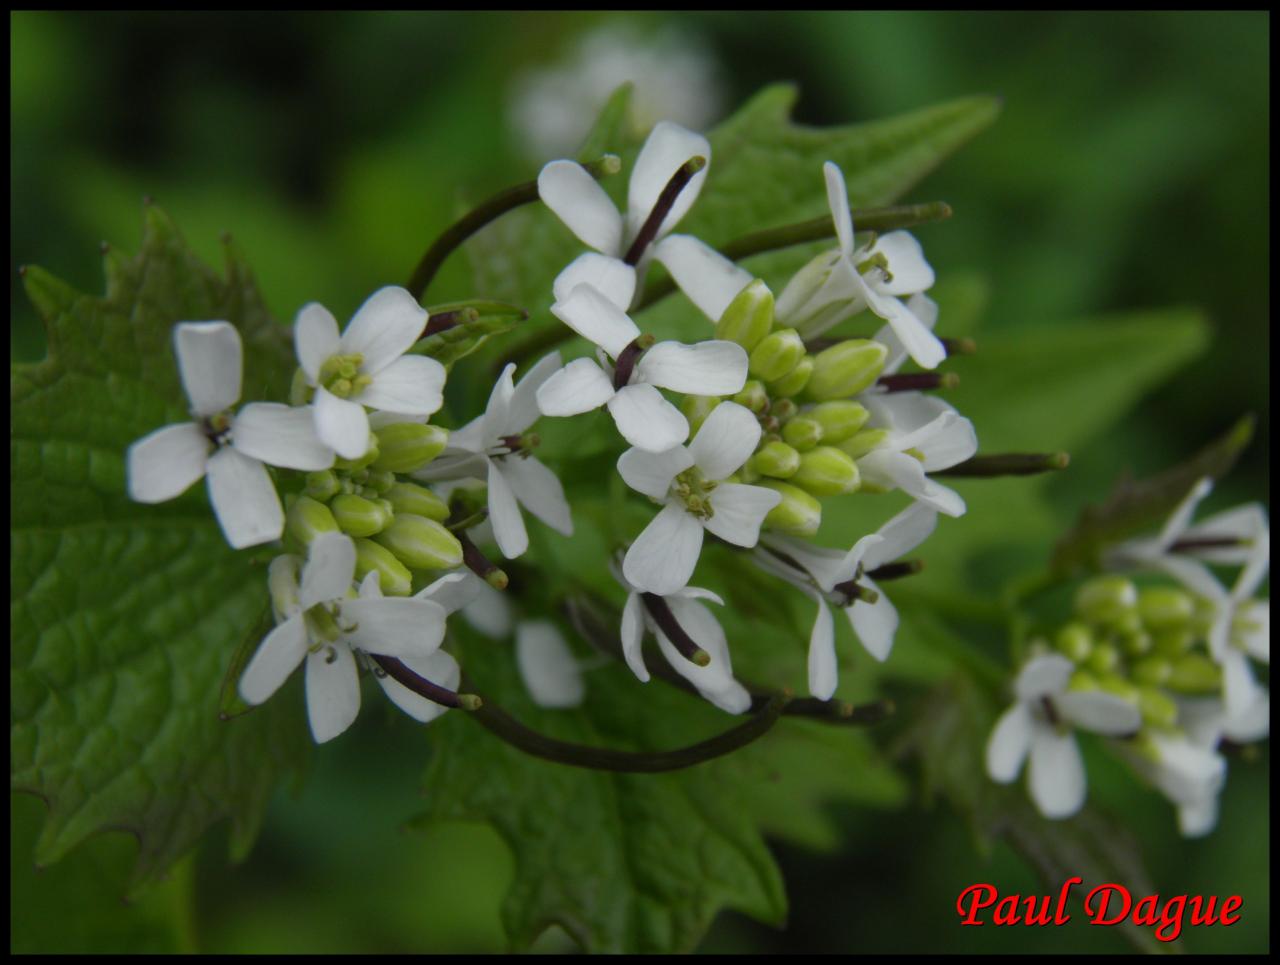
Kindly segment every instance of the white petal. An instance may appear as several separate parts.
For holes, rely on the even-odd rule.
[[[1269,568],[1269,532],[1265,532],[1255,537],[1244,566],[1231,590],[1232,601],[1240,601],[1252,595],[1264,578]]]
[[[957,415],[941,422],[940,429],[928,441],[918,446],[924,457],[922,464],[926,472],[934,472],[949,468],[967,460],[976,454],[978,446],[976,431],[970,419]]]
[[[725,605],[724,600],[717,594],[710,590],[703,588],[691,586],[687,586],[672,595],[683,599],[694,600],[708,600],[721,606]]]
[[[553,624],[545,621],[532,621],[519,623],[516,630],[516,663],[523,681],[535,703],[542,707],[555,708],[575,707],[583,701],[585,690],[581,671],[560,632]]]
[[[1054,696],[1064,692],[1075,669],[1071,661],[1060,654],[1047,654],[1033,659],[1026,663],[1019,673],[1015,683],[1015,692],[1019,700],[1030,702],[1038,701],[1043,696]]]
[[[573,527],[569,505],[565,497],[563,487],[557,476],[534,456],[524,457],[509,457],[496,460],[496,464],[510,486],[517,500],[537,518],[564,536],[573,536]]]
[[[298,596],[299,592],[299,558],[290,554],[274,557],[268,568],[268,588],[271,599],[273,614],[278,623],[301,612]]]
[[[1262,698],[1263,691],[1257,682],[1246,655],[1233,647],[1227,647],[1222,659],[1224,701],[1228,721],[1246,716],[1256,701]]]
[[[883,295],[868,286],[868,304],[873,312],[888,321],[894,332],[910,356],[917,364],[926,369],[933,369],[946,358],[946,350],[939,338],[897,298],[889,295]]]
[[[620,633],[623,655],[628,666],[639,680],[646,683],[651,677],[644,664],[642,647],[644,632],[643,605],[639,593],[631,592],[627,598],[622,615]]]
[[[922,503],[913,502],[910,506],[892,518],[879,529],[878,534],[881,538],[877,543],[869,547],[862,560],[864,568],[871,570],[900,558],[924,542],[936,528],[937,512],[931,507]]]
[[[1007,709],[997,722],[986,745],[985,757],[987,775],[1000,784],[1010,783],[1016,779],[1030,750],[1033,729],[1031,712],[1025,703],[1018,702]]]
[[[640,335],[639,329],[626,313],[602,293],[588,285],[580,284],[572,290],[566,299],[555,302],[550,309],[553,314],[580,335],[603,348],[612,358],[616,358],[626,346]]]
[[[338,736],[351,726],[358,714],[360,703],[360,684],[353,653],[346,644],[335,644],[307,656],[306,667],[306,688],[308,717],[314,740],[322,744]]]
[[[753,280],[754,276],[697,238],[684,234],[668,236],[653,248],[653,257],[666,267],[675,282],[694,305],[713,322],[718,322],[733,299]]]
[[[1186,837],[1202,837],[1211,832],[1216,825],[1218,817],[1218,799],[1216,795],[1208,795],[1193,804],[1186,804],[1178,806],[1178,821],[1180,833]]]
[[[702,603],[676,596],[668,601],[673,617],[693,642],[708,654],[710,662],[703,668],[685,658],[659,629],[654,632],[660,649],[671,666],[698,689],[702,696],[726,712],[738,714],[749,709],[751,702],[750,694],[733,678],[730,654],[723,629],[710,611]]]
[[[446,371],[443,365],[435,359],[416,355],[402,355],[380,370],[372,378],[372,382],[353,398],[355,402],[374,408],[418,416],[429,415],[439,410],[443,402],[442,394],[446,378]]]
[[[911,456],[901,453],[876,450],[858,460],[858,466],[866,480],[891,488],[899,488],[917,500],[953,517],[962,516],[965,511],[964,501],[956,492],[928,478],[920,461]]]
[[[314,415],[317,435],[324,444],[346,459],[358,459],[368,451],[370,444],[370,430],[367,415],[362,406],[349,400],[338,398],[322,387],[317,387],[314,399]]]
[[[824,164],[824,172],[829,206],[842,253],[847,257],[854,252],[854,228],[844,179],[840,167],[829,161]]]
[[[1179,555],[1175,556],[1170,555],[1148,560],[1152,564],[1166,572],[1194,594],[1205,597],[1220,607],[1228,606],[1228,595],[1209,570],[1202,562]]]
[[[1167,520],[1159,537],[1159,545],[1163,551],[1180,538],[1188,528],[1197,506],[1212,491],[1213,481],[1210,477],[1203,477],[1194,484]]]
[[[1260,688],[1259,694],[1242,715],[1233,718],[1224,722],[1222,732],[1228,738],[1238,743],[1247,743],[1265,738],[1269,733],[1269,692]]]
[[[505,639],[511,634],[512,625],[511,606],[504,593],[493,588],[483,581],[476,578],[479,592],[475,601],[463,607],[462,614],[467,623],[479,632],[493,639]]]
[[[592,358],[579,358],[572,361],[549,378],[537,391],[536,398],[539,411],[544,415],[558,417],[577,415],[600,407],[612,398],[615,392],[611,380]]]
[[[207,481],[211,503],[227,541],[234,548],[239,549],[278,539],[283,531],[284,515],[279,499],[267,470],[262,463],[241,454],[231,447],[223,447],[209,459],[207,466]]]
[[[1083,729],[1110,736],[1130,736],[1137,733],[1141,726],[1141,713],[1136,705],[1115,695],[1098,690],[1070,691],[1053,698],[1055,705],[1063,718]]]
[[[1264,663],[1269,663],[1269,600],[1254,600],[1243,604],[1236,612],[1236,631],[1245,650],[1256,659]]]
[[[263,640],[242,673],[238,688],[241,697],[251,705],[261,704],[274,694],[289,676],[300,664],[307,653],[308,641],[305,625],[301,615],[295,615],[274,628]]]
[[[935,280],[934,271],[925,259],[920,243],[908,231],[898,230],[879,236],[871,249],[871,255],[882,254],[887,258],[891,280],[878,282],[875,286],[883,293],[896,296],[911,295],[925,291],[933,285]]]
[[[432,701],[409,689],[389,675],[376,674],[375,678],[389,699],[408,715],[421,723],[428,723],[446,712],[448,708]],[[402,658],[402,662],[417,675],[446,689],[456,691],[460,681],[460,668],[455,658],[443,651],[437,651],[424,657]]]
[[[684,415],[653,386],[641,383],[625,386],[614,394],[607,403],[607,407],[620,433],[632,446],[651,452],[662,452],[681,445],[688,438],[689,426]]]
[[[697,563],[703,539],[703,526],[681,505],[673,502],[664,507],[642,532],[628,550],[624,559],[623,568],[626,579],[639,590],[664,595],[671,594],[687,585]]]
[[[718,537],[736,545],[750,548],[758,543],[760,527],[765,517],[781,500],[781,493],[764,487],[727,483],[722,483],[711,493],[710,500],[714,515],[703,521],[706,529]]]
[[[317,471],[332,467],[334,460],[334,451],[319,440],[316,433],[314,411],[312,406],[294,407],[276,403],[253,403],[243,407],[236,415],[232,424],[231,443],[241,453],[271,465],[305,471]]]
[[[1157,731],[1150,731],[1149,736],[1159,753],[1159,765],[1156,771],[1155,780],[1161,791],[1179,804],[1195,806],[1208,796],[1216,795],[1223,785],[1226,769],[1225,759],[1213,749],[1198,746],[1181,737],[1173,737]]]
[[[205,474],[208,455],[213,446],[196,423],[181,423],[158,429],[131,444],[127,454],[127,481],[130,498],[140,503],[159,503],[174,498],[185,491]]]
[[[621,255],[622,219],[615,206],[599,183],[580,165],[573,161],[557,160],[544,165],[537,179],[540,198],[580,240],[596,250],[609,255]]]
[[[721,402],[710,413],[689,446],[696,464],[708,479],[721,480],[739,469],[755,450],[762,432],[760,425],[751,411],[734,402]]]
[[[352,539],[345,534],[337,532],[326,532],[317,536],[310,545],[306,563],[303,568],[299,596],[299,604],[304,611],[319,603],[343,599],[353,583],[356,561],[356,551]]]
[[[240,398],[242,373],[242,348],[240,335],[232,325],[224,321],[208,322],[183,322],[174,327],[174,341],[181,380],[194,414],[205,416],[213,415],[233,405]]]
[[[810,637],[807,662],[808,672],[808,684],[811,695],[821,700],[829,700],[834,695],[838,680],[833,617],[821,593],[812,592],[811,597],[817,605],[817,612]]]
[[[889,349],[883,368],[883,374],[893,374],[897,372],[908,357],[907,351],[893,331],[892,325],[885,325],[873,335],[873,340],[882,343]],[[924,293],[912,294],[907,303],[907,307],[918,320],[930,330],[935,329],[939,311],[937,304]]]
[[[413,595],[413,598],[429,600],[441,606],[447,614],[451,614],[476,600],[481,592],[481,587],[488,585],[473,573],[464,570],[444,575],[419,592]]]
[[[489,517],[497,544],[504,557],[511,559],[522,555],[528,547],[528,535],[515,496],[509,484],[495,463],[490,461],[487,477]]]
[[[400,357],[421,337],[428,320],[428,313],[407,290],[396,286],[387,286],[373,293],[356,312],[340,339],[339,348],[341,354],[361,354],[364,358],[359,370],[367,374],[376,374]]]
[[[581,255],[563,269],[553,282],[553,296],[556,301],[565,301],[577,285],[586,284],[598,291],[621,310],[626,311],[634,298],[637,280],[635,267],[627,264],[619,258],[593,252],[588,252]]]
[[[362,599],[377,598],[382,598],[383,595],[380,587],[380,575],[378,571],[372,570],[361,580],[357,588],[357,597]]]
[[[661,238],[677,224],[695,201],[706,178],[711,158],[711,147],[705,137],[667,121],[656,124],[636,159],[629,184],[628,199],[627,238],[632,239],[648,217],[662,192],[678,169],[693,157],[700,156],[706,159],[707,165],[690,179],[675,201],[655,236]]]
[[[508,408],[507,416],[499,435],[518,434],[529,428],[540,416],[536,400],[537,392],[562,366],[560,354],[556,351],[544,356],[528,369],[518,382],[514,384]]]
[[[416,597],[386,597],[375,599],[350,599],[340,602],[338,622],[350,644],[370,653],[397,657],[424,656],[435,651],[443,640],[447,615],[443,607],[432,601]]]
[[[1086,779],[1083,762],[1074,735],[1070,733],[1060,735],[1051,728],[1035,728],[1032,739],[1029,776],[1031,796],[1043,815],[1052,819],[1066,818],[1078,812],[1084,803],[1086,791]]]
[[[693,458],[687,447],[677,446],[662,452],[651,452],[637,448],[628,449],[618,458],[617,469],[626,484],[638,492],[656,499],[664,499],[676,475],[693,465]]]
[[[817,546],[805,540],[777,534],[768,534],[761,539],[765,546],[783,554],[806,571],[823,591],[830,592],[837,584],[853,578],[859,565],[872,546],[881,543],[883,538],[878,534],[870,534],[862,538],[847,552]]]
[[[899,622],[897,610],[882,589],[878,587],[870,580],[864,577],[862,583],[880,594],[874,604],[859,599],[844,609],[855,634],[871,656],[878,661],[884,662],[890,654]]]
[[[1249,558],[1251,545],[1260,536],[1267,533],[1267,521],[1265,511],[1259,503],[1250,503],[1218,513],[1187,529],[1183,535],[1189,539],[1235,539],[1240,545],[1223,547],[1211,547],[1191,549],[1191,554],[1202,560],[1230,565],[1246,563]]]
[[[512,418],[511,411],[511,403],[515,392],[514,381],[515,363],[507,363],[491,391],[481,426],[480,438],[483,444],[480,448],[487,446],[490,442],[510,433],[507,427]]]
[[[711,396],[732,395],[742,390],[747,377],[748,357],[743,347],[731,341],[710,340],[689,345],[671,341],[658,343],[644,353],[637,365],[633,381],[639,380],[677,392]]]
[[[317,385],[321,367],[328,358],[338,353],[340,339],[338,325],[332,314],[319,303],[312,302],[302,307],[295,320],[294,331],[295,352],[310,385]]]

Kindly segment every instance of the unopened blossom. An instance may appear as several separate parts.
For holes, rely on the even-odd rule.
[[[520,621],[516,626],[516,663],[523,682],[534,702],[543,708],[568,708],[578,706],[584,698],[585,692],[582,670],[557,627],[548,620]]]
[[[758,420],[747,408],[732,402],[721,402],[708,416],[688,447],[681,445],[658,454],[630,448],[618,459],[618,471],[631,488],[664,504],[661,511],[632,544],[624,557],[623,572],[628,582],[637,589],[661,595],[671,594],[687,585],[700,555],[704,530],[734,545],[750,548],[757,544],[761,523],[782,498],[776,490],[723,481],[742,466],[753,453],[762,433]]]
[[[672,668],[695,687],[704,698],[726,712],[737,714],[746,712],[751,706],[751,695],[733,676],[731,659],[725,633],[712,613],[701,601],[706,600],[723,606],[724,602],[716,593],[703,588],[688,586],[661,597],[645,592],[632,585],[617,567],[612,566],[614,576],[628,592],[620,628],[623,656],[629,668],[643,682],[648,682],[650,675],[643,658],[643,640],[646,630],[653,634],[663,655]],[[681,633],[707,655],[707,663],[702,666],[680,652],[670,638],[672,632]],[[675,626],[663,625],[674,620]]]
[[[747,354],[741,346],[729,341],[711,340],[691,345],[666,340],[644,350],[638,342],[642,334],[630,317],[596,289],[586,284],[575,287],[567,299],[554,304],[550,311],[584,337],[598,345],[609,361],[577,358],[545,381],[536,392],[539,409],[548,416],[571,416],[606,405],[621,434],[632,445],[648,452],[661,452],[685,442],[690,428],[684,415],[658,391],[658,386],[677,392],[713,396],[731,395],[743,389],[748,369]]]
[[[1075,814],[1085,802],[1086,774],[1072,728],[1079,728],[1113,736],[1128,736],[1138,733],[1142,717],[1137,706],[1115,695],[1099,690],[1068,690],[1074,667],[1071,661],[1056,653],[1032,658],[1019,673],[1014,685],[1016,701],[998,720],[986,747],[986,770],[992,779],[1002,784],[1016,780],[1026,760],[1030,756],[1028,784],[1032,799],[1044,817],[1065,818]]]
[[[695,156],[710,161],[711,151],[707,138],[667,121],[656,124],[636,159],[629,183],[626,217],[619,213],[603,188],[579,163],[568,160],[550,161],[537,177],[540,198],[580,240],[616,264],[617,273],[630,279],[620,283],[635,293],[637,266],[646,262],[653,243],[661,239],[683,218],[696,199],[708,174],[705,166],[695,173],[672,202],[647,250],[637,258],[626,259],[630,249],[674,174]],[[619,288],[599,285],[608,297],[614,297]],[[618,305],[627,308],[631,297]]]
[[[393,657],[434,673],[448,668],[428,659],[437,652],[445,633],[446,609],[438,602],[424,598],[382,597],[368,588],[359,599],[352,593],[357,553],[350,536],[330,531],[314,538],[299,579],[299,558],[280,556],[271,564],[269,579],[279,624],[266,636],[244,670],[239,683],[240,696],[251,705],[261,704],[274,694],[294,670],[305,662],[308,719],[315,742],[323,743],[343,733],[356,718],[360,704],[357,652]],[[394,694],[397,704],[412,713]]]
[[[487,481],[489,520],[499,549],[506,558],[516,558],[527,550],[528,538],[520,505],[561,534],[571,536],[574,528],[561,483],[554,473],[530,453],[533,440],[524,435],[540,415],[535,395],[539,387],[561,367],[559,353],[552,353],[535,364],[517,385],[513,380],[515,364],[506,365],[490,396],[485,412],[462,428],[451,433],[446,450],[414,476],[427,481],[476,478]]]
[[[202,477],[206,477],[211,504],[228,543],[238,549],[280,538],[285,516],[273,483],[263,463],[310,472],[331,467],[335,455],[314,433],[311,407],[293,407],[272,403],[251,403],[232,413],[242,391],[242,343],[238,331],[226,321],[180,323],[174,329],[174,341],[181,381],[191,407],[192,422],[168,425],[134,442],[126,453],[129,497],[143,503],[161,503],[181,494]]]
[[[758,566],[803,590],[817,605],[817,615],[811,632],[808,661],[809,692],[826,701],[834,694],[838,680],[833,620],[828,599],[842,599],[841,587],[855,583],[877,595],[871,601],[847,594],[842,608],[856,636],[874,659],[885,662],[892,648],[899,620],[896,608],[868,574],[879,567],[901,558],[926,540],[936,526],[937,512],[927,505],[914,502],[875,532],[861,538],[847,552],[819,547],[801,539],[766,533],[753,557]]]
[[[317,435],[343,458],[358,459],[369,450],[371,429],[366,407],[418,418],[432,414],[441,407],[446,371],[439,361],[423,356],[406,354],[423,333],[429,315],[407,290],[390,285],[372,294],[355,314],[341,336],[332,313],[316,302],[302,307],[294,324],[295,349],[308,386],[314,388],[314,412]]]

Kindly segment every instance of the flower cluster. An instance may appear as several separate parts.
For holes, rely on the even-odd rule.
[[[1269,600],[1253,598],[1269,566],[1269,533],[1264,512],[1256,503],[1239,507],[1190,526],[1195,506],[1211,491],[1209,479],[1195,485],[1157,537],[1120,544],[1108,556],[1113,567],[1156,573],[1158,582],[1138,584],[1123,572],[1098,576],[1078,587],[1072,619],[1035,644],[1036,654],[1021,668],[1014,685],[1017,701],[999,720],[987,746],[987,772],[1001,783],[1014,781],[1029,756],[1029,789],[1037,807],[1049,818],[1067,817],[1079,810],[1085,799],[1087,778],[1071,729],[1077,727],[1111,736],[1126,759],[1175,804],[1184,835],[1204,835],[1216,824],[1217,798],[1226,778],[1223,744],[1241,745],[1269,734],[1269,693],[1255,678],[1250,659],[1269,663]],[[1231,590],[1224,589],[1208,567],[1208,563],[1240,567]]]

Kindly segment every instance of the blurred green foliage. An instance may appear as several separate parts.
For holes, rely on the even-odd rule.
[[[1000,93],[1006,106],[998,124],[922,185],[916,196],[950,201],[955,219],[919,233],[943,284],[966,296],[973,333],[1058,325],[1103,312],[1181,306],[1203,310],[1215,333],[1209,353],[1139,404],[1112,435],[1073,453],[1072,472],[1047,483],[1063,529],[1127,467],[1146,475],[1185,457],[1250,408],[1261,415],[1257,441],[1217,497],[1219,507],[1264,495],[1269,467],[1269,15],[1261,13],[908,13],[682,14],[678,25],[697,33],[723,63],[730,110],[775,79],[800,83],[799,121],[827,125],[887,116],[971,93]],[[619,17],[656,30],[665,16],[574,13],[306,14],[11,13],[11,267],[38,262],[82,290],[100,289],[99,238],[130,250],[138,245],[141,196],[156,196],[205,260],[220,263],[219,235],[232,231],[256,271],[269,307],[283,321],[314,298],[344,317],[378,284],[402,282],[427,244],[466,204],[535,172],[508,123],[508,100],[523,71],[561,56],[583,30]],[[509,854],[488,828],[435,828],[428,836],[397,831],[416,810],[422,747],[409,723],[387,712],[387,727],[363,727],[318,755],[301,794],[278,796],[259,844],[245,865],[227,867],[225,841],[208,840],[162,891],[115,915],[132,844],[120,835],[96,840],[28,883],[38,803],[16,801],[12,825],[14,923],[58,918],[58,950],[347,951],[495,951],[503,947],[497,909],[513,871]],[[1078,927],[1056,932],[956,928],[955,894],[977,879],[1029,891],[1035,876],[1005,845],[979,856],[960,819],[941,806],[902,810],[832,809],[844,837],[839,853],[822,855],[778,845],[793,912],[783,933],[725,913],[703,945],[712,951],[1122,950],[1116,930]],[[1269,947],[1267,748],[1255,764],[1233,764],[1218,833],[1196,843],[1178,839],[1170,807],[1104,754],[1089,755],[1090,800],[1124,817],[1143,844],[1153,880],[1167,893],[1244,894],[1241,924],[1185,935],[1188,950],[1255,951]],[[12,285],[11,353],[20,360],[44,354],[33,309]],[[454,257],[432,287],[432,301],[470,296],[464,258]],[[54,933],[14,929],[13,950],[54,950]],[[549,934],[536,947],[565,948],[564,935]]]

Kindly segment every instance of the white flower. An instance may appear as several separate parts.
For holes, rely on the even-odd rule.
[[[553,161],[544,166],[537,179],[540,198],[580,240],[608,258],[617,260],[616,272],[621,276],[630,275],[630,291],[634,293],[639,268],[621,263],[668,183],[679,168],[696,155],[711,160],[711,146],[704,137],[668,121],[656,124],[636,159],[629,184],[627,213],[625,218],[619,213],[603,188],[579,163],[567,160]],[[670,231],[687,212],[701,191],[707,172],[706,166],[695,173],[671,206],[648,249],[638,261],[643,266],[654,244]],[[598,285],[611,299],[619,289],[611,286]],[[629,297],[620,307],[629,307]]]
[[[1217,823],[1219,795],[1225,783],[1226,761],[1216,750],[1217,738],[1211,746],[1189,736],[1152,730],[1148,736],[1156,760],[1152,760],[1139,753],[1130,755],[1139,770],[1177,806],[1180,832],[1187,837],[1198,837],[1208,834]]]
[[[370,446],[370,422],[364,407],[418,417],[427,416],[441,408],[446,371],[437,359],[405,354],[422,335],[429,315],[406,290],[390,285],[372,294],[356,313],[340,337],[333,314],[316,302],[302,307],[295,321],[294,336],[297,355],[308,385],[315,389],[314,408],[316,430],[320,438],[343,458],[356,459],[364,455]]]
[[[660,454],[630,448],[618,460],[618,471],[630,487],[664,504],[663,508],[628,549],[622,566],[627,581],[637,589],[666,596],[684,587],[694,571],[701,549],[704,529],[732,544],[749,548],[756,544],[764,517],[781,501],[781,494],[768,488],[721,482],[744,464],[754,451],[762,431],[753,413],[734,402],[722,402],[711,412],[688,447],[680,445]]]
[[[516,663],[522,679],[536,705],[547,708],[566,708],[578,706],[584,698],[585,690],[581,669],[559,630],[549,620],[521,621],[516,627]]]
[[[1112,736],[1132,735],[1140,729],[1141,717],[1138,707],[1114,695],[1098,690],[1067,690],[1075,666],[1062,655],[1052,654],[1033,658],[1022,669],[1015,682],[1016,702],[999,718],[986,747],[986,766],[989,776],[1000,784],[1015,781],[1026,758],[1030,755],[1029,786],[1032,799],[1042,814],[1049,818],[1066,818],[1077,812],[1084,803],[1087,777],[1072,726]]]
[[[636,359],[640,331],[626,313],[593,287],[585,284],[576,286],[566,300],[555,302],[550,311],[584,337],[597,344],[608,357],[616,361],[616,369],[588,358],[575,359],[544,382],[537,391],[538,406],[545,416],[571,416],[607,406],[621,434],[633,446],[651,452],[662,452],[684,442],[690,429],[684,415],[659,392],[657,386],[678,392],[710,396],[731,395],[741,390],[747,377],[748,360],[745,350],[734,342],[714,340],[688,345],[668,340],[652,346]]]
[[[517,385],[513,383],[514,364],[508,364],[494,386],[485,413],[450,435],[445,452],[413,476],[425,480],[442,480],[472,477],[487,481],[489,518],[498,547],[506,558],[516,558],[527,550],[528,536],[519,508],[520,504],[562,535],[573,535],[570,511],[560,482],[551,470],[520,446],[520,436],[539,418],[535,395],[536,391],[560,366],[559,353],[551,353],[533,366]]]
[[[384,598],[364,584],[361,598],[351,598],[356,558],[354,542],[343,533],[323,533],[313,541],[299,582],[297,557],[281,556],[272,562],[270,576],[279,625],[266,636],[244,670],[239,685],[240,696],[251,705],[261,704],[273,694],[305,659],[308,717],[315,742],[324,743],[345,731],[358,715],[360,696],[356,652],[396,657],[420,675],[440,674],[456,686],[456,678],[449,680],[451,662],[434,657],[445,633],[446,607],[420,594],[413,598]],[[388,695],[413,716],[418,715],[388,688]]]
[[[238,549],[280,538],[285,519],[278,496],[263,463],[310,472],[330,467],[335,454],[315,437],[310,407],[295,408],[275,403],[252,403],[233,415],[229,410],[241,398],[242,346],[238,331],[226,321],[182,323],[175,326],[174,339],[181,380],[195,421],[162,427],[130,445],[127,455],[129,497],[141,503],[160,503],[176,497],[205,475],[213,510],[231,547]]]
[[[624,657],[629,668],[644,683],[651,678],[643,659],[642,644],[646,628],[654,635],[664,656],[673,669],[693,685],[704,698],[728,713],[741,714],[750,708],[751,696],[733,676],[730,653],[724,632],[708,608],[699,601],[708,600],[723,606],[723,600],[710,590],[688,586],[666,595],[648,594],[631,584],[614,566],[613,574],[629,593],[622,616],[620,633]],[[707,654],[709,661],[705,666],[700,666],[681,653],[669,637],[671,633],[681,634]]]
[[[887,430],[887,435],[876,447],[856,460],[864,488],[901,489],[916,499],[952,517],[965,513],[965,504],[959,494],[929,478],[926,473],[951,467],[972,457],[977,450],[976,434],[970,420],[962,416],[950,405],[934,396],[916,392],[896,392],[885,394],[866,393],[860,398],[870,412],[868,427]]]
[[[819,699],[830,700],[837,686],[837,666],[833,620],[826,597],[840,585],[857,579],[859,584],[879,594],[873,603],[857,598],[842,608],[852,628],[868,653],[880,663],[886,660],[891,650],[899,620],[895,606],[866,573],[902,557],[927,539],[936,526],[937,512],[923,503],[913,503],[883,525],[877,533],[864,536],[847,552],[819,547],[800,539],[773,534],[765,535],[753,558],[759,567],[797,586],[817,604],[818,610],[810,639],[808,663],[809,692]]]

